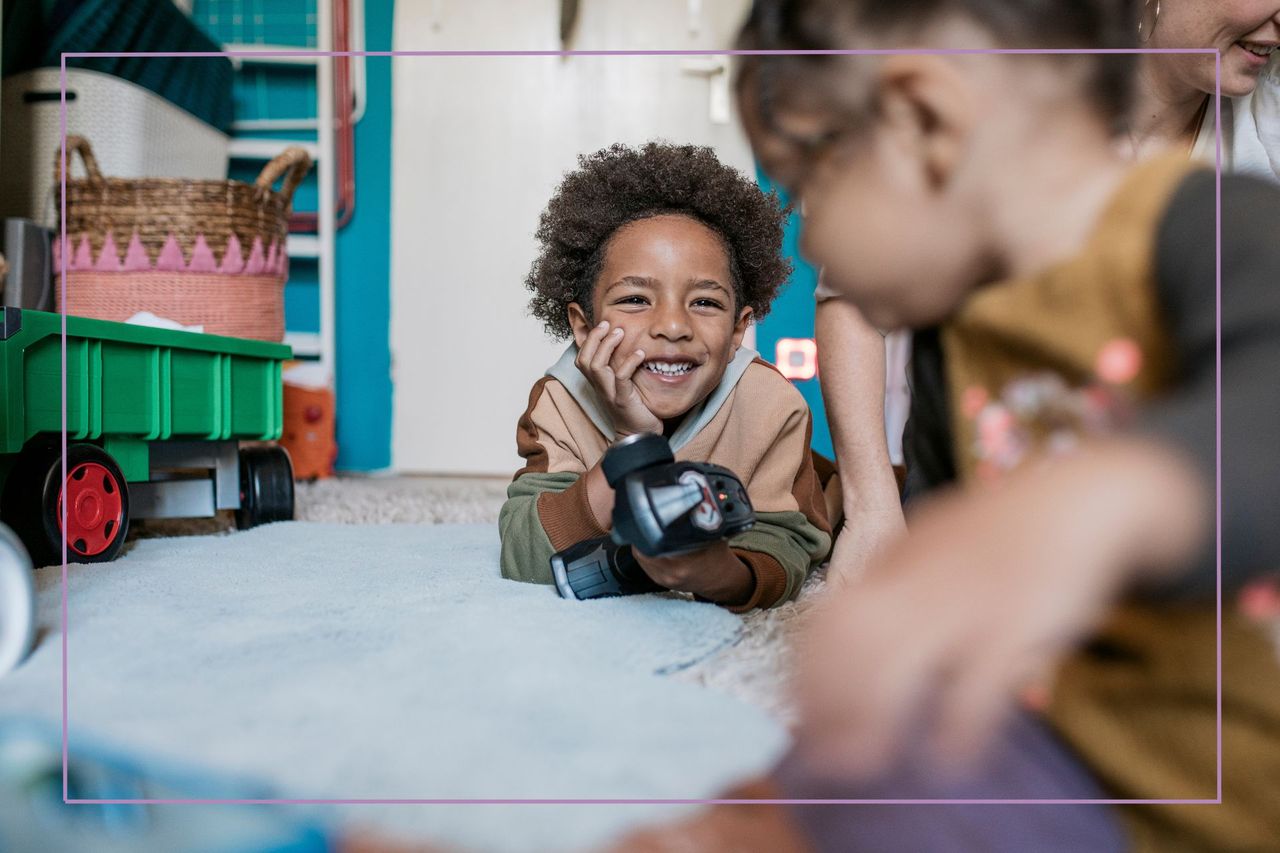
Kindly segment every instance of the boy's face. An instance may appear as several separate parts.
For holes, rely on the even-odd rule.
[[[644,350],[645,361],[632,377],[637,390],[652,414],[665,421],[682,416],[701,402],[715,389],[743,339],[752,309],[736,307],[727,251],[718,233],[692,218],[679,215],[659,215],[626,224],[611,236],[594,290],[590,322],[579,304],[569,304],[569,320],[580,348],[595,322],[608,321],[611,326],[623,329],[623,341],[617,346],[613,360],[615,365],[637,350]]]

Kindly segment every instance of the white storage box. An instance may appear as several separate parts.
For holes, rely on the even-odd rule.
[[[227,178],[229,137],[146,88],[97,71],[71,68],[67,69],[67,132],[92,139],[95,153],[105,173],[121,178],[156,177],[211,179]],[[60,71],[54,67],[15,74],[3,80],[0,104],[4,119],[0,127],[0,216],[21,216],[53,228],[56,222],[53,161],[60,144]],[[70,175],[83,176],[78,162]]]

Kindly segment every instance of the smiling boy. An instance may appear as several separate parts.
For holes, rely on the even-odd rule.
[[[526,464],[515,476],[500,516],[503,576],[523,581],[552,583],[549,559],[554,552],[609,532],[614,497],[599,464],[607,447],[628,435],[650,432],[666,435],[677,458],[709,462],[729,468],[744,481],[758,517],[754,529],[691,554],[656,559],[635,553],[642,568],[660,587],[692,593],[740,612],[789,600],[830,546],[830,529],[809,448],[812,419],[801,394],[741,341],[751,320],[763,316],[790,269],[780,253],[784,210],[743,176],[720,163],[708,148],[651,143],[637,150],[617,145],[581,159],[579,169],[567,175],[543,215],[537,237],[543,247],[525,284],[535,294],[530,307],[553,337],[574,339],[562,357],[534,386],[517,428],[517,447]]]

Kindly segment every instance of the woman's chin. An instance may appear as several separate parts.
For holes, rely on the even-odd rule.
[[[1245,56],[1245,50],[1234,44],[1230,51],[1223,57],[1221,81],[1221,92],[1224,97],[1242,97],[1250,94],[1256,89],[1261,75],[1267,66],[1265,61],[1251,55]]]
[[[1242,71],[1223,76],[1221,95],[1225,98],[1237,98],[1249,95],[1256,89],[1259,79],[1258,75]]]

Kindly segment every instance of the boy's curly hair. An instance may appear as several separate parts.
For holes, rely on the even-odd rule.
[[[784,224],[788,211],[773,194],[766,194],[740,173],[721,163],[709,147],[650,142],[638,149],[619,144],[579,158],[579,169],[567,174],[542,215],[536,237],[542,248],[526,279],[526,287],[534,293],[529,311],[543,322],[547,333],[558,340],[572,337],[566,306],[576,301],[591,319],[592,296],[610,237],[625,224],[660,214],[685,214],[719,233],[727,248],[737,308],[751,306],[756,321],[766,314],[776,293],[791,271],[791,263],[780,254]]]

